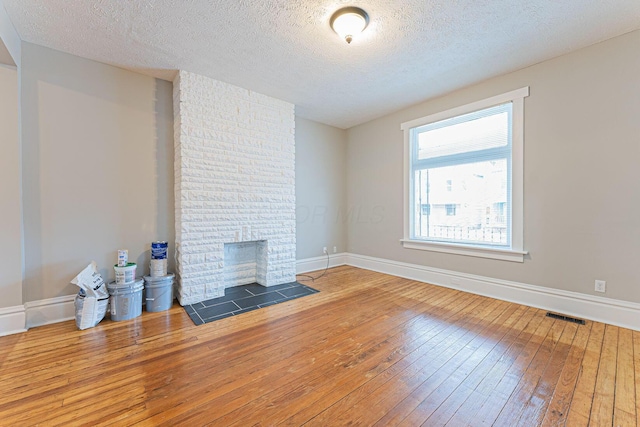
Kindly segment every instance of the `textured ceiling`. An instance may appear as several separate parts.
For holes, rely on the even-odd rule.
[[[341,0],[1,0],[21,37],[25,41],[170,80],[177,69],[184,69],[272,96],[295,104],[297,115],[343,128],[347,128],[452,90],[542,61],[585,46],[640,28],[640,0],[365,0],[352,2]],[[329,18],[337,8],[355,4],[370,13],[371,22],[366,31],[349,46],[329,28]]]

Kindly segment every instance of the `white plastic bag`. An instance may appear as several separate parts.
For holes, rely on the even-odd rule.
[[[74,301],[75,305],[76,325],[81,330],[96,326],[104,317],[106,313],[109,294],[103,279],[97,270],[97,264],[93,261],[70,282],[81,288]]]
[[[109,298],[98,299],[94,297],[87,297],[85,291],[81,289],[74,299],[75,313],[75,319],[78,329],[83,330],[97,325],[104,317],[107,311],[109,300]]]

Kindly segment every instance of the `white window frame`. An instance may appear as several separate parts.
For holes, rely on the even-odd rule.
[[[401,128],[404,134],[404,236],[401,240],[404,248],[430,251],[518,262],[524,262],[524,257],[528,252],[524,250],[523,234],[524,162],[524,98],[529,96],[529,87],[524,87],[509,92],[417,119],[402,123]],[[485,246],[468,245],[459,243],[425,241],[411,238],[411,200],[412,182],[410,158],[411,149],[410,144],[411,129],[421,126],[503,104],[512,102],[512,153],[511,200],[512,204],[511,221],[511,248],[497,248]]]

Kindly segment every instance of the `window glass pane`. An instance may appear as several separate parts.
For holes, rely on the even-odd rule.
[[[472,113],[426,125],[416,129],[418,148],[418,160],[435,158],[437,157],[506,146],[509,144],[509,124],[511,103]]]
[[[423,169],[415,172],[414,188],[415,206],[420,207],[414,214],[414,238],[440,241],[453,241],[470,244],[508,245],[508,194],[508,166],[506,158],[437,168]]]

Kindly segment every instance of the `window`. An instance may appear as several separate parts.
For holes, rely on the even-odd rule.
[[[518,90],[402,124],[405,137],[405,234],[402,240],[405,248],[429,250],[523,262],[524,255],[522,238],[523,174],[523,103],[529,91],[527,87]],[[426,213],[424,206],[433,206]]]
[[[446,209],[446,215],[449,216],[455,216],[456,214],[456,205],[454,204],[447,204],[445,205]]]

